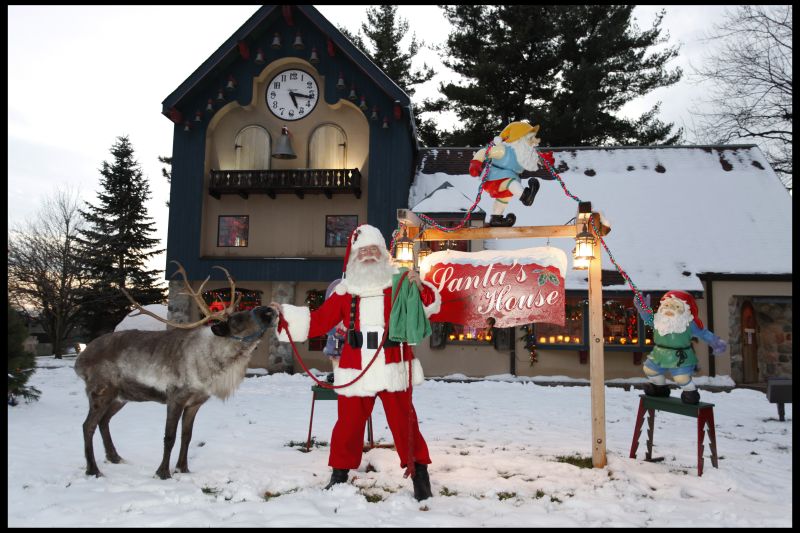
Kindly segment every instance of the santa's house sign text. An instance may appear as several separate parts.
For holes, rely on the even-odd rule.
[[[567,262],[566,254],[561,250],[552,246],[519,250],[489,250],[473,253],[450,251],[432,253],[421,262],[420,269],[423,279],[437,288],[442,296],[441,310],[429,318],[434,322],[448,322],[483,329],[492,322],[487,319],[494,319],[494,327],[511,327],[537,322],[565,325],[564,277]]]

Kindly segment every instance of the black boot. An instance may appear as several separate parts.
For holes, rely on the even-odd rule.
[[[530,178],[528,182],[528,186],[524,189],[520,197],[520,200],[523,205],[528,206],[532,205],[536,194],[538,192],[540,185],[539,181],[535,178]]]
[[[643,390],[647,396],[662,397],[666,397],[670,396],[670,389],[668,385],[656,385],[650,382],[648,382],[643,385]]]
[[[699,403],[700,396],[698,390],[692,390],[690,391],[683,391],[681,394],[681,399],[683,403],[695,405]]]
[[[489,220],[488,226],[493,227],[512,227],[516,220],[515,214],[511,213],[505,216],[501,215],[491,215],[490,222]]]
[[[414,496],[417,501],[421,501],[426,499],[432,497],[432,492],[426,464],[415,463],[415,473],[413,477]]]
[[[328,484],[325,488],[326,491],[335,485],[341,483],[345,483],[348,481],[348,477],[349,469],[338,469],[334,468],[332,474],[331,478]]]

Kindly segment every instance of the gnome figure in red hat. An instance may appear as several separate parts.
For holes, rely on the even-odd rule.
[[[669,371],[673,379],[682,389],[681,400],[688,404],[698,404],[700,395],[691,379],[698,361],[692,345],[692,337],[699,338],[711,346],[713,355],[721,355],[727,348],[727,343],[704,327],[698,316],[698,309],[694,298],[688,293],[681,291],[669,291],[662,297],[658,311],[653,316],[647,313],[640,307],[637,297],[633,300],[644,321],[653,328],[655,346],[643,365],[643,370],[649,381],[643,387],[646,394],[652,396],[669,396],[670,390],[666,382],[665,372]]]
[[[411,385],[422,384],[424,377],[422,366],[414,356],[410,343],[390,339],[395,333],[384,335],[391,322],[394,328],[393,301],[393,278],[398,279],[398,269],[393,265],[383,237],[377,228],[364,224],[355,229],[350,238],[345,257],[345,271],[342,281],[338,283],[329,298],[316,310],[285,304],[271,304],[281,313],[278,340],[288,342],[287,327],[294,343],[324,334],[341,322],[347,333],[339,361],[334,370],[334,386],[351,385],[335,389],[338,395],[338,418],[332,433],[329,460],[333,472],[326,489],[347,481],[349,470],[358,468],[361,462],[365,427],[377,397],[381,399],[401,465],[412,475],[415,499],[422,500],[432,496],[427,467],[431,462],[426,442],[420,432],[417,417],[411,401]],[[421,280],[416,272],[410,270],[403,290],[397,289],[397,294],[416,299],[419,309],[419,317],[435,314],[441,305],[441,297],[434,286]],[[410,305],[406,299],[402,305]]]

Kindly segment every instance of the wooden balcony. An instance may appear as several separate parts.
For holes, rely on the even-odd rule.
[[[237,194],[246,199],[252,194],[265,194],[274,200],[277,194],[293,194],[302,199],[305,194],[323,194],[330,200],[334,194],[353,193],[357,198],[361,198],[361,175],[358,168],[351,169],[297,169],[275,170],[212,170],[208,194],[219,200],[222,194]]]

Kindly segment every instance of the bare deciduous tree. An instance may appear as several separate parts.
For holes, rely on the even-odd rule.
[[[708,96],[705,100],[711,107],[711,111],[694,111],[700,117],[698,133],[704,142],[726,143],[739,139],[750,139],[764,150],[770,163],[788,189],[792,189],[792,5],[741,5],[723,19],[708,39],[711,45],[717,45],[716,51],[706,59],[702,67],[695,69],[695,75],[702,81],[710,82]]]
[[[66,339],[70,336],[77,324],[78,306],[76,300],[76,292],[83,284],[74,239],[84,222],[79,212],[80,201],[77,192],[60,190],[44,200],[38,214],[23,226],[11,229],[8,241],[8,259],[9,297],[16,307],[37,316],[44,330],[52,340],[54,353],[58,359],[64,353]]]

